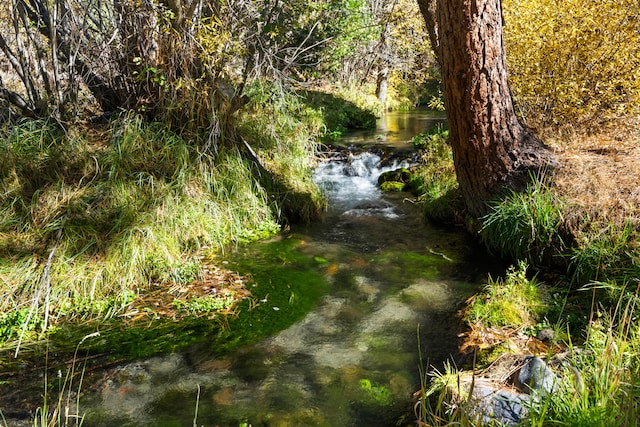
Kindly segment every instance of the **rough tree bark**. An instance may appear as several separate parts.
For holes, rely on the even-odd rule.
[[[437,38],[432,41],[441,69],[445,92],[445,104],[450,132],[450,139],[459,186],[469,213],[477,218],[487,212],[487,203],[507,189],[520,189],[528,183],[531,175],[552,170],[555,165],[554,155],[520,123],[515,113],[507,77],[506,59],[502,33],[503,24],[500,0],[419,0],[420,7],[432,37]]]

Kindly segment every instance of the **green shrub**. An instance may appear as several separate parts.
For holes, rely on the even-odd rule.
[[[438,125],[428,130],[417,135],[412,138],[412,143],[416,149],[424,150],[428,154],[438,158],[442,158],[446,159],[451,157],[450,147],[449,149],[447,143],[449,136],[449,131],[443,125],[439,124]]]
[[[302,93],[304,103],[310,108],[320,113],[324,126],[322,134],[322,139],[328,142],[335,141],[342,137],[348,130],[363,129],[375,129],[376,119],[382,113],[376,97],[364,94],[362,89],[335,88],[332,92],[312,91],[306,91]]]

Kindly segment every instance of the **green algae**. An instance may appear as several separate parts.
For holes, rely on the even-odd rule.
[[[440,277],[443,269],[455,263],[435,254],[424,254],[413,252],[388,251],[374,257],[371,263],[376,266],[376,277],[404,287],[407,284],[420,278],[424,279],[433,280]]]
[[[45,342],[34,344],[21,351],[20,358],[24,360],[37,360],[49,353],[68,359],[76,351],[107,364],[112,360],[135,360],[179,351],[194,345],[205,345],[213,355],[227,353],[242,345],[253,343],[281,331],[302,318],[314,308],[319,298],[328,291],[329,286],[320,270],[324,260],[300,252],[305,240],[292,237],[265,242],[257,242],[230,257],[228,267],[249,275],[254,285],[250,289],[252,295],[240,303],[235,314],[227,315],[212,313],[208,315],[200,313],[185,317],[178,321],[148,313],[145,321],[128,322],[119,318],[83,323],[64,322]]]
[[[290,235],[290,237],[251,245],[251,251],[244,254],[237,254],[229,265],[243,274],[248,274],[256,284],[251,290],[252,299],[241,304],[239,316],[229,320],[229,327],[222,331],[215,343],[217,351],[229,351],[240,345],[254,343],[267,336],[272,335],[286,328],[302,318],[315,307],[320,297],[326,294],[329,289],[329,284],[319,269],[317,257],[302,253],[299,249],[306,244],[304,240]]]

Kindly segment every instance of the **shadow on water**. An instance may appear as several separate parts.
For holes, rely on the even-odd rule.
[[[322,221],[243,248],[228,257],[229,266],[254,278],[254,308],[230,323],[228,336],[194,346],[187,351],[120,366],[105,374],[98,393],[87,399],[85,426],[389,426],[414,424],[412,394],[418,387],[418,327],[423,357],[434,365],[456,355],[459,326],[457,311],[485,278],[489,264],[482,250],[462,231],[435,228],[424,223],[420,209],[404,193],[382,195],[374,183],[383,169],[378,155],[363,151],[348,154],[347,159],[323,161],[316,172],[316,180],[326,191],[331,207]],[[222,351],[236,345],[238,339],[245,343],[231,351]]]

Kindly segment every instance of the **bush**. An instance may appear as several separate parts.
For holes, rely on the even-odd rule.
[[[505,39],[507,58],[514,97],[522,115],[532,124],[541,126],[565,124],[597,125],[604,120],[615,118],[624,114],[637,114],[640,110],[640,8],[636,0],[605,0],[596,2],[588,0],[531,0],[504,0]]]

